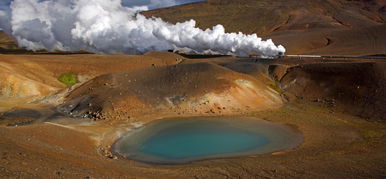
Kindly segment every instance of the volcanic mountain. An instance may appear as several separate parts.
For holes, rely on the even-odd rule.
[[[209,28],[218,24],[222,24],[228,32],[257,33],[258,36],[265,38],[272,38],[275,43],[284,45],[287,49],[287,54],[307,54],[330,55],[363,55],[386,54],[386,27],[385,23],[386,19],[386,0],[310,0],[306,1],[288,0],[261,0],[257,1],[253,0],[210,0],[208,1],[154,10],[141,13],[149,17],[152,16],[159,17],[171,23],[181,22],[192,19],[197,20],[197,26],[201,28]]]
[[[150,17],[152,16],[159,17],[171,23],[181,22],[192,19],[197,20],[197,26],[204,29],[213,27],[214,25],[223,24],[227,32],[242,32],[247,34],[254,33],[265,39],[270,38],[277,44],[282,44],[287,50],[287,54],[343,55],[375,55],[386,54],[386,0],[310,0],[306,1],[288,0],[261,0],[257,1],[253,0],[211,0],[207,1],[142,12],[140,13]],[[17,49],[17,43],[5,33],[0,31],[0,51],[8,53]]]

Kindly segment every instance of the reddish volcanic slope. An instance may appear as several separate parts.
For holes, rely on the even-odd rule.
[[[209,28],[218,24],[223,24],[228,32],[234,32],[255,33],[265,38],[272,38],[276,43],[284,45],[287,49],[287,54],[310,54],[333,55],[363,55],[386,54],[386,27],[385,23],[386,17],[386,0],[310,0],[306,1],[290,0],[261,0],[257,1],[253,0],[210,0],[207,2],[202,2],[143,12],[147,16],[153,16],[160,17],[167,21],[174,23],[192,19],[196,19],[198,27],[205,28]]]
[[[2,31],[0,31],[0,52],[3,49],[13,49],[17,48],[17,45],[15,41],[8,35]]]

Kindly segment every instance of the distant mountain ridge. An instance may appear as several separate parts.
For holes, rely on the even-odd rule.
[[[333,55],[357,55],[386,54],[386,0],[309,0],[305,1],[291,0],[236,0],[208,0],[210,1],[190,4],[143,12],[143,15],[160,17],[169,22],[174,23],[192,19],[196,20],[199,27],[204,28],[209,28],[215,25],[220,24],[224,25],[228,32],[234,32],[255,33],[265,38],[272,38],[277,44],[282,44],[287,48],[288,54],[310,54]]]
[[[18,48],[17,43],[14,39],[4,32],[2,31],[0,31],[0,49],[16,49]]]
[[[264,38],[272,38],[276,44],[281,44],[285,46],[287,50],[287,54],[307,54],[330,55],[365,55],[386,54],[386,0],[309,0],[305,1],[291,0],[211,0],[204,2],[199,2],[144,12],[141,13],[149,17],[152,16],[160,17],[165,20],[172,23],[180,22],[192,19],[196,19],[198,27],[203,28],[210,28],[215,25],[220,24],[224,25],[227,32],[232,32],[255,33]],[[23,50],[17,46],[17,42],[4,32],[0,31],[0,53],[9,50]]]

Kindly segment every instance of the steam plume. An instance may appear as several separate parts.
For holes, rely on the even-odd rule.
[[[251,54],[269,57],[279,55],[277,54],[286,52],[283,46],[275,46],[271,40],[264,41],[255,34],[247,35],[240,33],[225,33],[224,27],[220,25],[215,26],[211,29],[202,30],[196,27],[196,22],[192,20],[181,23],[173,24],[165,22],[159,18],[148,18],[139,14],[135,14],[136,9],[131,9],[121,5],[121,0],[51,0],[40,2],[37,0],[15,0],[11,5],[12,14],[11,21],[12,34],[16,39],[20,46],[26,47],[32,50],[41,50],[39,49],[68,51],[87,50],[99,53],[127,53],[131,54],[142,53],[149,51],[160,51],[172,49],[187,49],[199,53],[215,52],[221,54],[229,54],[241,56],[246,56]]]

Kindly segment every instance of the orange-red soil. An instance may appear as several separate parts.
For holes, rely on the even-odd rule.
[[[58,104],[44,98],[45,93],[40,93],[44,100],[34,97],[35,102],[30,104],[19,103],[15,104],[9,101],[25,98],[22,96],[9,96],[5,103],[1,103],[4,110],[21,104],[22,109],[2,113],[0,122],[0,177],[97,178],[206,178],[307,177],[383,177],[386,172],[386,125],[384,121],[382,107],[373,113],[369,109],[386,104],[380,99],[384,93],[372,93],[374,89],[384,91],[383,87],[385,66],[382,61],[361,59],[352,60],[342,59],[329,59],[325,60],[288,58],[271,61],[228,57],[205,59],[187,59],[171,53],[153,53],[143,56],[74,55],[64,56],[46,55],[36,56],[0,55],[2,64],[27,79],[35,76],[24,76],[26,70],[31,73],[39,71],[45,72],[47,82],[32,81],[39,84],[56,84],[57,75],[63,72],[72,71],[85,76],[89,75],[91,80],[87,80],[69,90],[59,83],[53,93],[55,97],[61,96],[59,111],[54,106]],[[304,143],[292,150],[262,155],[202,161],[184,165],[152,165],[124,159],[111,153],[109,149],[113,142],[123,134],[133,128],[166,117],[183,117],[193,115],[222,115],[251,116],[296,127],[304,136]],[[196,104],[196,98],[208,97],[204,104],[195,110],[191,105]],[[81,117],[91,111],[100,113],[101,117],[90,115],[91,119]],[[61,110],[74,101],[73,111],[67,113]],[[33,68],[27,68],[21,64],[27,60]],[[36,121],[33,125],[16,126],[30,121]],[[123,65],[109,64],[107,60],[116,61]],[[85,100],[74,100],[85,96],[93,96]],[[363,109],[367,113],[358,113],[357,109]],[[373,74],[362,78],[361,74]],[[179,96],[186,94],[180,98],[165,98]],[[365,100],[376,100],[375,104]],[[70,119],[76,115],[81,118]],[[360,86],[359,91],[354,83]],[[366,94],[374,94],[373,98]],[[271,94],[269,98],[263,96]],[[329,77],[332,73],[335,78]],[[338,95],[342,92],[346,95]]]

